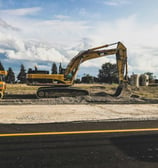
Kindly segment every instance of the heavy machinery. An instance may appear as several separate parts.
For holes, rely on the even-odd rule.
[[[40,86],[44,86],[39,88],[37,91],[37,97],[40,98],[58,97],[65,96],[74,96],[87,95],[88,91],[72,87],[69,87],[73,85],[76,74],[79,68],[80,64],[88,60],[99,58],[104,56],[116,54],[116,59],[118,74],[118,78],[119,84],[117,89],[115,95],[118,96],[123,88],[127,77],[127,52],[126,48],[121,42],[117,42],[117,43],[108,44],[83,51],[79,52],[75,57],[73,57],[62,74],[50,74],[46,71],[30,70],[27,75],[27,84],[29,85]],[[114,46],[112,45],[116,45],[116,47],[114,48],[107,49],[107,47]]]
[[[5,77],[7,75],[7,71],[1,70],[0,71],[0,98],[3,98],[6,88]]]

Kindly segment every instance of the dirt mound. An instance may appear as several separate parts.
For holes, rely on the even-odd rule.
[[[63,104],[113,104],[113,103],[118,104],[122,104],[141,103],[158,103],[158,100],[152,100],[139,98],[139,96],[122,96],[116,97],[111,95],[104,92],[98,92],[87,96],[69,97],[50,98],[38,99],[35,95],[29,94],[31,95],[9,95],[5,96],[5,98],[0,100],[0,105],[5,105],[24,104],[46,104],[52,105]]]

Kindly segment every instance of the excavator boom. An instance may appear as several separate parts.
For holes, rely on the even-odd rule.
[[[116,59],[118,71],[118,75],[119,83],[124,80],[124,76],[127,76],[127,51],[125,46],[120,42],[117,43],[109,44],[98,47],[96,47],[91,49],[85,50],[87,51],[82,51],[71,60],[66,69],[64,74],[65,78],[70,80],[73,81],[81,63],[86,62],[84,61],[90,60],[96,58],[104,57],[104,56],[116,54]],[[102,49],[116,44],[117,44],[117,47],[113,49]]]

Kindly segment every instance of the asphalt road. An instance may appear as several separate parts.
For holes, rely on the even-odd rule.
[[[148,168],[158,168],[158,121],[133,121],[105,122],[75,123],[43,124],[21,125],[11,124],[13,125],[5,124],[0,125],[1,134],[0,135],[0,167],[3,168],[69,168],[107,168],[135,168],[139,167]],[[36,133],[41,133],[40,135]]]

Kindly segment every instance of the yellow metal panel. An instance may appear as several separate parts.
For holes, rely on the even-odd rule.
[[[64,81],[64,75],[62,74],[27,74],[27,78],[32,79],[48,79],[57,80]]]
[[[0,71],[0,75],[7,75],[7,71]]]

